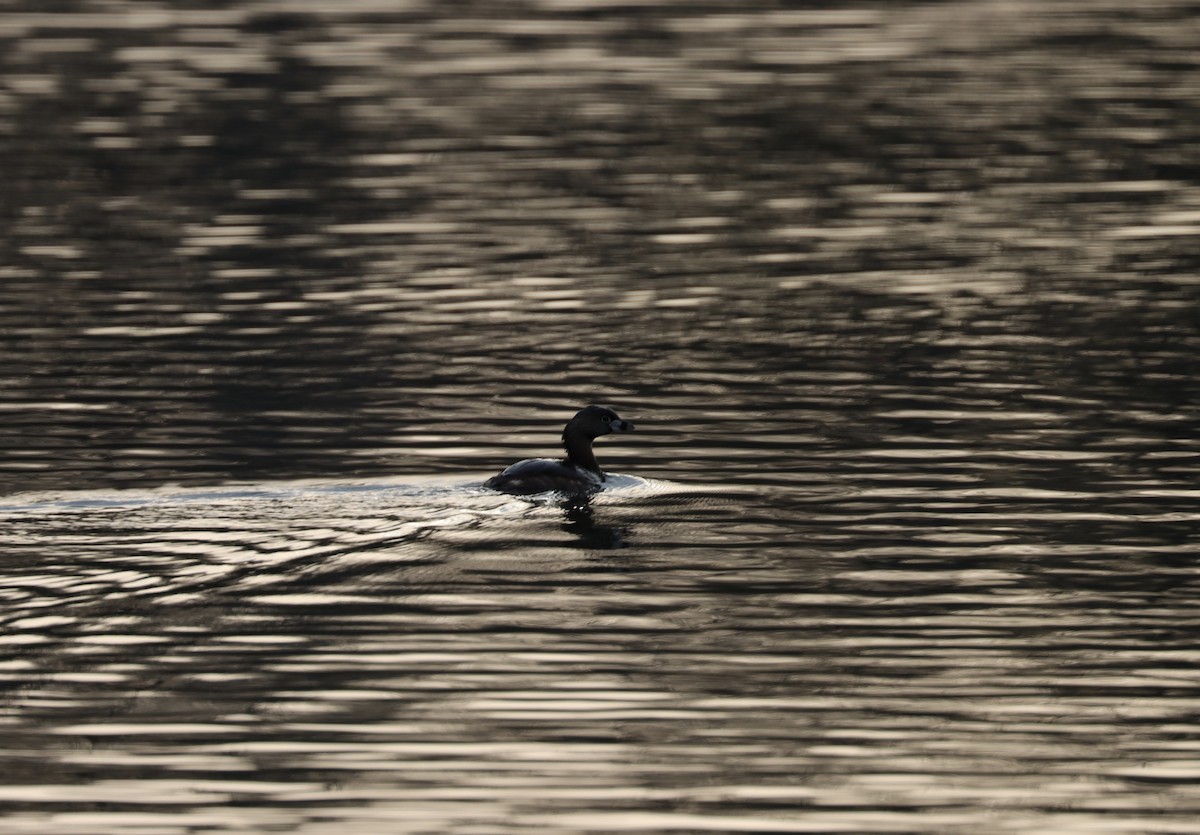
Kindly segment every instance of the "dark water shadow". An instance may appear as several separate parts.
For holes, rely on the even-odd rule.
[[[600,550],[617,550],[629,547],[632,530],[629,526],[611,525],[597,522],[590,497],[569,497],[558,504],[563,513],[562,530],[578,537],[580,545],[585,548]]]

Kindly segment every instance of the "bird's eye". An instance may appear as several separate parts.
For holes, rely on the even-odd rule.
[[[612,422],[611,421],[611,417],[607,415],[603,415],[602,418],[603,422],[608,423]]]

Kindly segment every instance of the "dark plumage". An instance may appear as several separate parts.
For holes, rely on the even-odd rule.
[[[562,442],[567,455],[565,459],[527,459],[517,462],[484,483],[486,487],[514,494],[530,494],[553,491],[576,495],[592,493],[600,490],[606,475],[600,470],[592,449],[594,438],[614,432],[628,432],[634,429],[633,424],[620,418],[614,410],[606,406],[589,405],[577,413],[565,426],[562,436]]]

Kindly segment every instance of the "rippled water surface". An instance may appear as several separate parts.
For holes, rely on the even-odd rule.
[[[583,0],[199,3],[10,0],[0,10],[0,653],[0,828],[6,833],[239,833],[1200,832],[1200,606],[1196,355],[1200,349],[1200,16],[1184,0],[813,4]],[[509,497],[482,488],[483,479],[520,457],[553,454],[563,421],[585,402],[610,402],[639,429],[597,444],[611,486],[589,501]]]

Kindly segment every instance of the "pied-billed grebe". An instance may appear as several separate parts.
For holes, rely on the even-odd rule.
[[[514,494],[530,494],[553,491],[576,495],[595,492],[601,488],[606,476],[598,465],[592,449],[594,438],[614,432],[627,432],[635,429],[631,422],[621,419],[613,409],[604,406],[590,405],[579,411],[566,425],[561,438],[567,454],[565,459],[527,459],[517,462],[484,483],[486,487]]]

